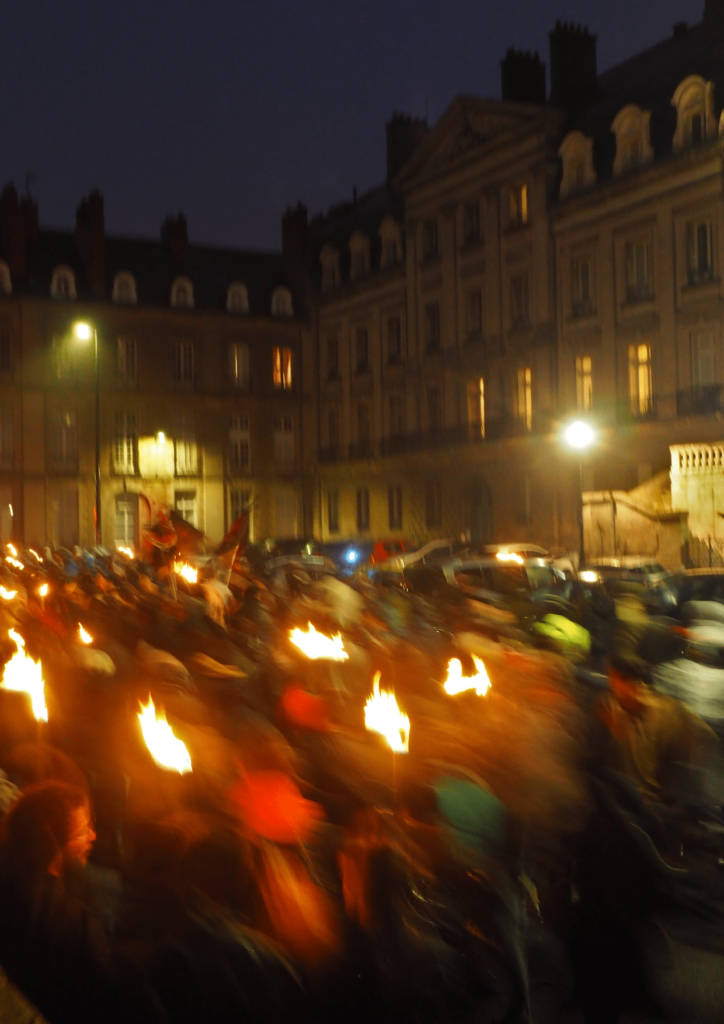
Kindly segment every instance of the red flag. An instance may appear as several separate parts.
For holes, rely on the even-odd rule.
[[[232,524],[230,528],[215,550],[217,556],[225,554],[233,550],[238,548],[240,553],[244,550],[248,541],[249,533],[249,525],[250,511],[247,507]]]

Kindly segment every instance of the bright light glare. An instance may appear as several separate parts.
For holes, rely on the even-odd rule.
[[[17,558],[18,553],[17,550],[13,544],[9,543],[6,546],[12,556]]]
[[[49,587],[48,584],[42,584],[38,590],[38,594],[42,597],[46,597],[49,591]]]
[[[92,330],[89,324],[84,322],[77,322],[74,326],[74,334],[79,340],[86,341],[90,340],[92,334]]]
[[[376,732],[384,737],[393,751],[397,753],[409,753],[410,723],[409,718],[400,710],[397,704],[394,693],[380,690],[379,686],[381,674],[376,672],[373,685],[373,692],[367,700],[364,711],[365,715],[365,726],[368,731]]]
[[[589,583],[595,583],[599,582],[600,577],[596,571],[590,570],[584,570],[580,572],[579,577],[582,581]]]
[[[512,562],[523,566],[523,558],[515,552],[498,552],[496,556],[497,559],[504,562]]]
[[[582,421],[575,421],[568,426],[564,433],[564,439],[569,446],[578,449],[584,449],[590,447],[596,438],[593,430],[590,425]]]
[[[165,445],[166,440],[165,433],[161,431],[157,433],[156,441],[158,445]]]
[[[358,557],[358,553],[354,550],[351,550],[347,552],[346,558],[349,563],[353,563],[357,561]]]
[[[8,601],[13,599],[17,596],[17,591],[11,591],[0,585],[0,596],[4,600]]]

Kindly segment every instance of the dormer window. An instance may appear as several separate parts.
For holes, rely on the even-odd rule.
[[[351,236],[349,244],[351,261],[350,268],[350,276],[352,280],[358,280],[368,275],[370,270],[370,252],[369,239],[360,232],[357,231]]]
[[[230,285],[227,294],[227,311],[231,313],[245,314],[249,312],[249,307],[248,292],[246,286],[240,282],[236,282]]]
[[[0,295],[12,295],[12,286],[10,273],[8,265],[6,262],[0,260]]]
[[[705,81],[701,76],[692,75],[681,82],[672,99],[672,105],[677,109],[677,127],[673,142],[673,148],[675,152],[703,142],[715,135],[714,104],[714,83]]]
[[[289,289],[280,286],[275,289],[272,295],[271,308],[272,315],[276,317],[293,317],[292,297]]]
[[[529,219],[528,192],[528,186],[524,183],[518,183],[510,187],[508,195],[509,217],[509,227],[520,227],[526,225]]]
[[[616,137],[616,155],[613,167],[613,175],[620,175],[652,161],[654,156],[650,140],[650,123],[651,113],[632,104],[623,108],[616,117],[611,127]]]
[[[400,227],[392,217],[386,217],[382,223],[379,230],[382,245],[381,260],[381,267],[386,268],[396,266],[401,262],[402,256],[401,231]]]
[[[113,287],[112,298],[115,303],[122,304],[136,304],[137,299],[135,278],[128,272],[120,272],[115,275]]]
[[[338,250],[327,243],[322,249],[320,253],[320,261],[322,269],[322,278],[321,283],[322,291],[329,291],[339,287],[340,281],[340,262]]]
[[[562,198],[595,184],[596,180],[596,174],[593,162],[593,140],[585,136],[579,131],[573,131],[566,136],[559,150],[559,154],[562,160],[563,172],[560,189],[560,197]]]
[[[54,269],[51,282],[51,297],[55,299],[64,300],[76,299],[75,275],[71,268],[67,266],[62,265]]]
[[[171,291],[171,306],[178,309],[194,309],[194,304],[193,285],[189,279],[185,277],[178,277],[173,283]]]

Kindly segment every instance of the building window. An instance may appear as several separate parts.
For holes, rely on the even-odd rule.
[[[136,416],[135,411],[122,410],[115,413],[114,458],[114,469],[117,474],[128,475],[134,475],[136,471],[136,461],[137,439]]]
[[[339,351],[338,336],[335,334],[327,336],[327,378],[330,380],[335,380],[339,378]]]
[[[366,327],[361,327],[356,329],[356,342],[355,346],[356,364],[356,372],[359,373],[367,372],[370,368],[369,338],[369,334]]]
[[[478,380],[468,381],[467,390],[468,423],[472,438],[485,438],[485,405],[484,380],[481,376]]]
[[[571,267],[571,300],[572,312],[574,316],[582,316],[590,314],[593,309],[593,288],[592,265],[590,257],[577,257],[572,260]]]
[[[227,311],[231,313],[246,314],[249,312],[249,303],[247,287],[242,282],[235,282],[229,286],[227,294]]]
[[[282,414],[274,417],[274,457],[278,471],[291,472],[295,466],[295,453],[293,417],[288,414]]]
[[[391,485],[388,489],[388,523],[390,529],[402,529],[402,487],[398,485]]]
[[[338,533],[340,528],[339,513],[339,490],[330,490],[327,494],[327,509],[328,529],[330,533]]]
[[[463,208],[463,241],[465,246],[474,245],[480,241],[481,234],[480,229],[480,209],[478,201],[465,204]]]
[[[192,342],[188,341],[177,341],[174,346],[174,360],[173,373],[174,381],[178,384],[189,385],[193,383],[194,377],[194,346]]]
[[[575,365],[576,373],[576,383],[577,409],[580,411],[589,411],[592,407],[592,360],[591,356],[586,355],[576,357]]]
[[[425,307],[425,317],[424,321],[425,329],[425,349],[427,353],[439,351],[440,347],[440,305],[435,301],[434,303],[428,303]]]
[[[402,363],[402,344],[401,319],[398,315],[394,315],[387,318],[387,352],[388,364],[395,365]]]
[[[519,424],[525,431],[532,431],[533,412],[532,405],[532,372],[530,367],[519,367],[517,374],[517,406],[516,411]]]
[[[511,323],[514,330],[528,327],[530,322],[529,295],[529,277],[528,273],[514,275],[511,279]]]
[[[696,284],[710,280],[713,276],[713,246],[712,221],[707,218],[687,225],[687,249],[688,279],[690,284]]]
[[[629,393],[631,409],[635,416],[646,416],[652,411],[653,403],[651,347],[645,343],[629,345]]]
[[[138,541],[137,524],[138,500],[135,495],[125,494],[116,496],[115,505],[115,543],[117,547],[121,546],[135,548]]]
[[[137,372],[137,347],[135,337],[121,336],[117,340],[117,349],[116,370],[119,381],[124,382],[131,382],[136,380]]]
[[[357,489],[357,528],[359,532],[369,530],[370,524],[370,514],[369,491],[367,488]]]
[[[426,485],[425,500],[426,524],[428,528],[440,527],[442,523],[442,498],[441,485],[439,481],[428,481]]]
[[[435,435],[439,434],[442,430],[443,423],[442,406],[442,395],[439,387],[429,387],[427,391],[428,426],[430,434]]]
[[[423,222],[422,233],[422,248],[424,261],[433,260],[439,256],[438,231],[437,219],[431,219]]]
[[[51,283],[51,297],[60,300],[70,300],[76,298],[76,289],[74,272],[68,266],[58,266],[53,272]]]
[[[248,472],[250,468],[250,426],[248,413],[239,413],[231,416],[229,434],[229,454],[231,470],[238,472]]]
[[[198,451],[197,447],[194,416],[189,414],[181,414],[178,420],[175,444],[176,476],[196,476],[198,471]]]
[[[357,439],[361,447],[369,445],[371,437],[371,430],[370,407],[367,402],[360,402],[357,406]]]
[[[115,275],[112,293],[112,300],[118,304],[136,304],[137,300],[136,283],[134,276],[128,272],[120,272]]]
[[[527,184],[518,183],[512,186],[509,190],[509,223],[511,227],[519,227],[527,224],[529,219],[528,196],[528,188]]]
[[[482,291],[479,287],[474,289],[468,289],[465,293],[464,303],[465,321],[465,335],[467,343],[472,343],[478,341],[482,338],[483,330],[483,300]]]
[[[271,309],[272,315],[276,317],[283,317],[287,318],[293,316],[293,308],[291,292],[285,287],[277,287],[272,294]]]
[[[249,373],[250,361],[249,344],[241,342],[234,342],[229,345],[229,367],[230,379],[233,387],[242,390],[247,390],[249,386]]]
[[[188,523],[193,527],[198,528],[196,491],[175,491],[175,511]]]
[[[273,384],[275,388],[280,388],[284,390],[290,390],[292,387],[292,349],[288,347],[273,347]]]
[[[647,239],[640,239],[627,243],[625,252],[626,256],[626,280],[627,298],[630,303],[650,298],[652,294],[650,264],[650,247]]]
[[[78,458],[78,448],[77,417],[75,411],[65,409],[57,412],[51,418],[50,456],[53,467],[56,471],[77,472]]]
[[[248,536],[251,541],[252,535],[252,516],[253,498],[251,490],[247,488],[231,488],[229,496],[229,501],[230,523],[236,522],[244,513],[248,513],[249,517],[249,531]]]
[[[405,412],[404,399],[402,395],[392,394],[389,398],[389,433],[391,437],[398,437],[404,435],[405,431]]]
[[[691,75],[679,84],[672,99],[672,105],[677,109],[677,126],[673,141],[673,151],[677,152],[689,146],[698,144],[715,135],[716,131],[714,96],[714,83],[706,81],[698,75]]]
[[[2,405],[0,408],[0,467],[6,471],[13,469],[14,457],[14,430],[13,409],[11,405]]]
[[[717,384],[717,370],[716,347],[714,334],[710,331],[697,332],[692,335],[692,378],[695,387],[705,387]]]
[[[193,285],[189,279],[185,277],[179,277],[173,282],[171,290],[171,304],[173,308],[182,309],[192,309],[194,305]]]
[[[341,444],[340,427],[340,415],[337,407],[332,407],[328,409],[327,422],[327,435],[328,447],[331,452],[336,453],[340,451]]]
[[[5,329],[0,329],[0,371],[8,371],[12,369],[13,362],[12,357],[12,344],[10,331]]]

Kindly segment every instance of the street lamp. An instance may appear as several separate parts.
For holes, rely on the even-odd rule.
[[[581,420],[570,422],[563,432],[563,440],[567,446],[579,452],[579,508],[578,512],[579,524],[579,563],[578,567],[579,573],[585,564],[583,501],[583,456],[586,450],[590,449],[596,440],[596,433],[589,423]]]
[[[98,338],[96,326],[85,322],[76,322],[73,329],[76,338],[81,341],[89,341],[93,337],[94,345],[95,410],[95,506],[94,510],[95,542],[96,548],[101,544],[101,510],[100,487],[100,412],[99,389],[98,350]]]

